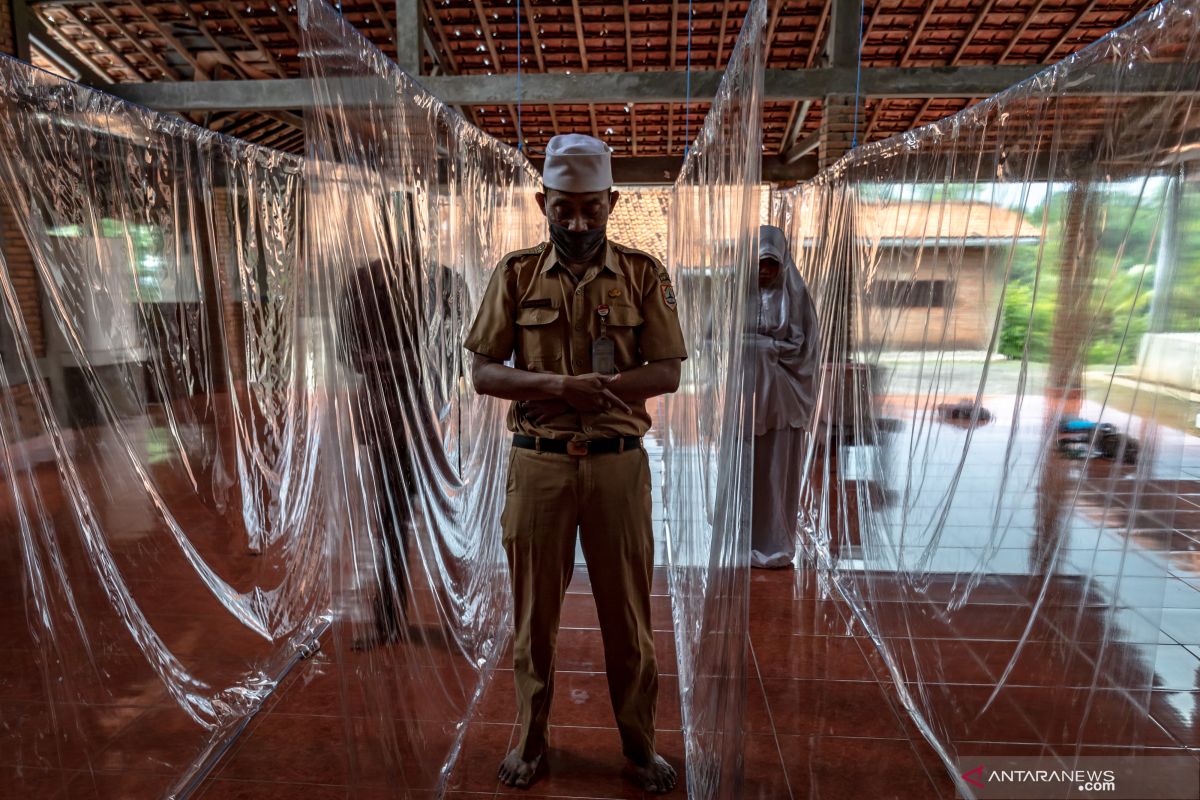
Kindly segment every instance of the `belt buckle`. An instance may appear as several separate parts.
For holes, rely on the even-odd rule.
[[[567,442],[567,454],[571,456],[580,457],[588,455],[589,451],[589,443],[585,441],[576,441],[572,440]]]

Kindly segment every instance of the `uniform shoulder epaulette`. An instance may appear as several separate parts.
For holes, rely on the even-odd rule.
[[[660,260],[653,255],[643,250],[616,242],[610,240],[610,244],[620,251],[629,254],[640,255],[651,261],[657,267],[662,266]]]
[[[543,252],[547,248],[547,243],[541,243],[532,247],[512,251],[506,254],[501,258],[499,266],[503,268],[507,268],[511,266],[513,261],[523,257],[537,255]]]

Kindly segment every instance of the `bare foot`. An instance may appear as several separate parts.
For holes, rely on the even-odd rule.
[[[663,758],[655,753],[646,765],[634,765],[634,770],[639,783],[645,791],[656,793],[664,793],[673,789],[677,781],[677,771]]]
[[[500,766],[498,773],[499,779],[507,786],[517,788],[526,788],[530,785],[534,778],[541,760],[541,755],[531,760],[523,760],[515,749],[509,753]]]

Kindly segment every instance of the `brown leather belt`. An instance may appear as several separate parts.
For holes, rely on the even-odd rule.
[[[595,454],[618,453],[640,448],[642,443],[640,437],[634,436],[620,438],[586,441],[574,441],[528,436],[517,434],[513,436],[512,445],[517,448],[582,457]]]

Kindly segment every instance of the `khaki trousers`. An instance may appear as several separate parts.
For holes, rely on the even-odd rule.
[[[511,452],[505,508],[502,521],[504,543],[510,569],[514,601],[514,667],[520,729],[518,751],[527,760],[541,755],[546,747],[549,712],[553,692],[556,644],[562,603],[573,573],[577,529],[587,564],[601,628],[610,696],[625,755],[641,765],[653,754],[658,677],[650,615],[650,596],[653,561],[650,478],[645,450],[577,457],[514,448]]]

